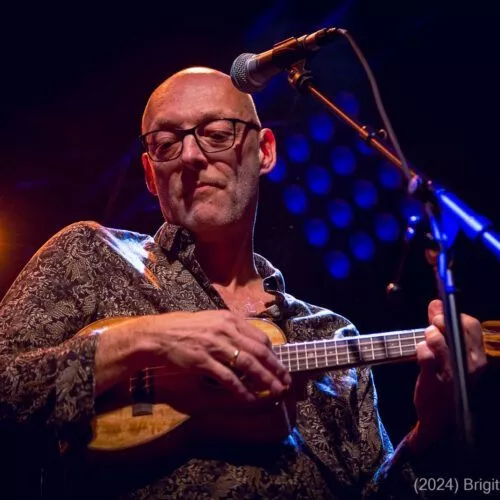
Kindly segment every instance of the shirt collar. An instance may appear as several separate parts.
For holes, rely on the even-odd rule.
[[[187,229],[180,226],[165,222],[158,230],[153,238],[157,244],[168,252],[172,252],[178,256],[179,252],[186,250],[188,246],[194,243],[194,237]],[[264,290],[268,292],[285,292],[285,283],[282,273],[277,269],[266,259],[258,254],[254,253],[255,264],[258,272],[263,279],[264,285]]]
[[[154,236],[154,239],[157,244],[168,252],[173,250],[177,253],[186,248],[189,244],[194,243],[193,235],[186,229],[180,226],[165,222],[158,230]]]

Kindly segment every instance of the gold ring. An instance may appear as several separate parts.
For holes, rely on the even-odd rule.
[[[235,350],[233,353],[232,357],[228,363],[231,368],[235,367],[240,351],[239,349],[235,349]]]

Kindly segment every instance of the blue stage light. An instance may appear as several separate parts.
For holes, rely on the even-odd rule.
[[[310,148],[308,140],[304,135],[300,134],[295,134],[290,136],[285,139],[285,144],[288,156],[291,160],[298,163],[302,163],[308,161],[310,156]]]
[[[327,169],[323,167],[319,166],[312,166],[308,168],[306,175],[307,182],[310,189],[313,193],[320,195],[324,195],[330,192],[332,185],[332,180],[330,175]]]
[[[338,146],[333,149],[331,155],[331,163],[332,167],[337,174],[344,176],[352,174],[356,168],[356,161],[355,157],[353,153],[348,147],[342,146]]]
[[[401,187],[403,178],[401,171],[395,166],[388,162],[383,161],[379,166],[379,177],[381,185],[385,188],[390,189],[395,189]]]
[[[335,132],[334,122],[330,116],[322,113],[312,116],[309,121],[309,127],[311,135],[316,142],[323,143],[327,143],[332,139]]]
[[[374,185],[371,181],[365,180],[360,180],[355,183],[354,188],[354,199],[357,205],[362,208],[366,209],[371,208],[377,203],[377,191]]]
[[[304,190],[301,186],[297,185],[290,185],[285,188],[283,193],[284,199],[285,204],[289,211],[294,214],[300,214],[304,213],[307,207],[307,199],[306,194]]]
[[[307,221],[305,225],[305,231],[307,239],[311,245],[318,247],[322,247],[328,242],[329,236],[329,229],[326,223],[320,219],[316,218]]]
[[[284,180],[286,176],[287,167],[285,162],[282,158],[278,158],[276,162],[276,164],[272,171],[267,175],[268,179],[272,181],[273,182],[280,182]]]
[[[351,224],[353,217],[353,212],[350,205],[344,200],[340,199],[332,200],[328,205],[328,209],[329,217],[333,225],[339,228],[343,228],[347,227]]]
[[[351,266],[350,261],[348,257],[344,252],[338,251],[333,251],[325,255],[325,263],[327,268],[329,272],[334,278],[339,279],[346,279],[349,275]]]
[[[395,216],[389,213],[382,213],[376,215],[375,220],[375,231],[379,239],[386,242],[395,241],[398,239],[400,230],[399,224]]]
[[[375,245],[371,237],[367,233],[361,232],[357,232],[352,234],[349,241],[351,250],[355,257],[359,260],[364,261],[371,260],[375,253]]]

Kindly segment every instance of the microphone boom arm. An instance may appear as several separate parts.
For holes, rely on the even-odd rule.
[[[358,123],[327,98],[315,87],[310,70],[305,69],[305,59],[287,67],[289,84],[302,94],[309,94],[319,101],[331,112],[356,131],[360,137],[408,176],[408,193],[424,201],[434,240],[439,246],[436,277],[439,293],[443,302],[446,325],[446,336],[451,355],[454,378],[454,397],[457,440],[463,455],[463,467],[465,472],[470,472],[470,468],[474,466],[475,445],[472,419],[470,410],[466,350],[451,265],[450,253],[453,241],[460,226],[469,238],[478,239],[500,259],[500,236],[490,229],[491,225],[487,219],[477,214],[455,196],[444,189],[422,174],[405,164],[378,139],[382,131],[375,132]]]

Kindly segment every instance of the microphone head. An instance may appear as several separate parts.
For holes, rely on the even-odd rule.
[[[233,62],[230,73],[233,84],[239,90],[246,93],[252,93],[261,89],[263,85],[256,85],[252,80],[249,71],[249,61],[253,59],[256,54],[248,53],[242,53]]]

